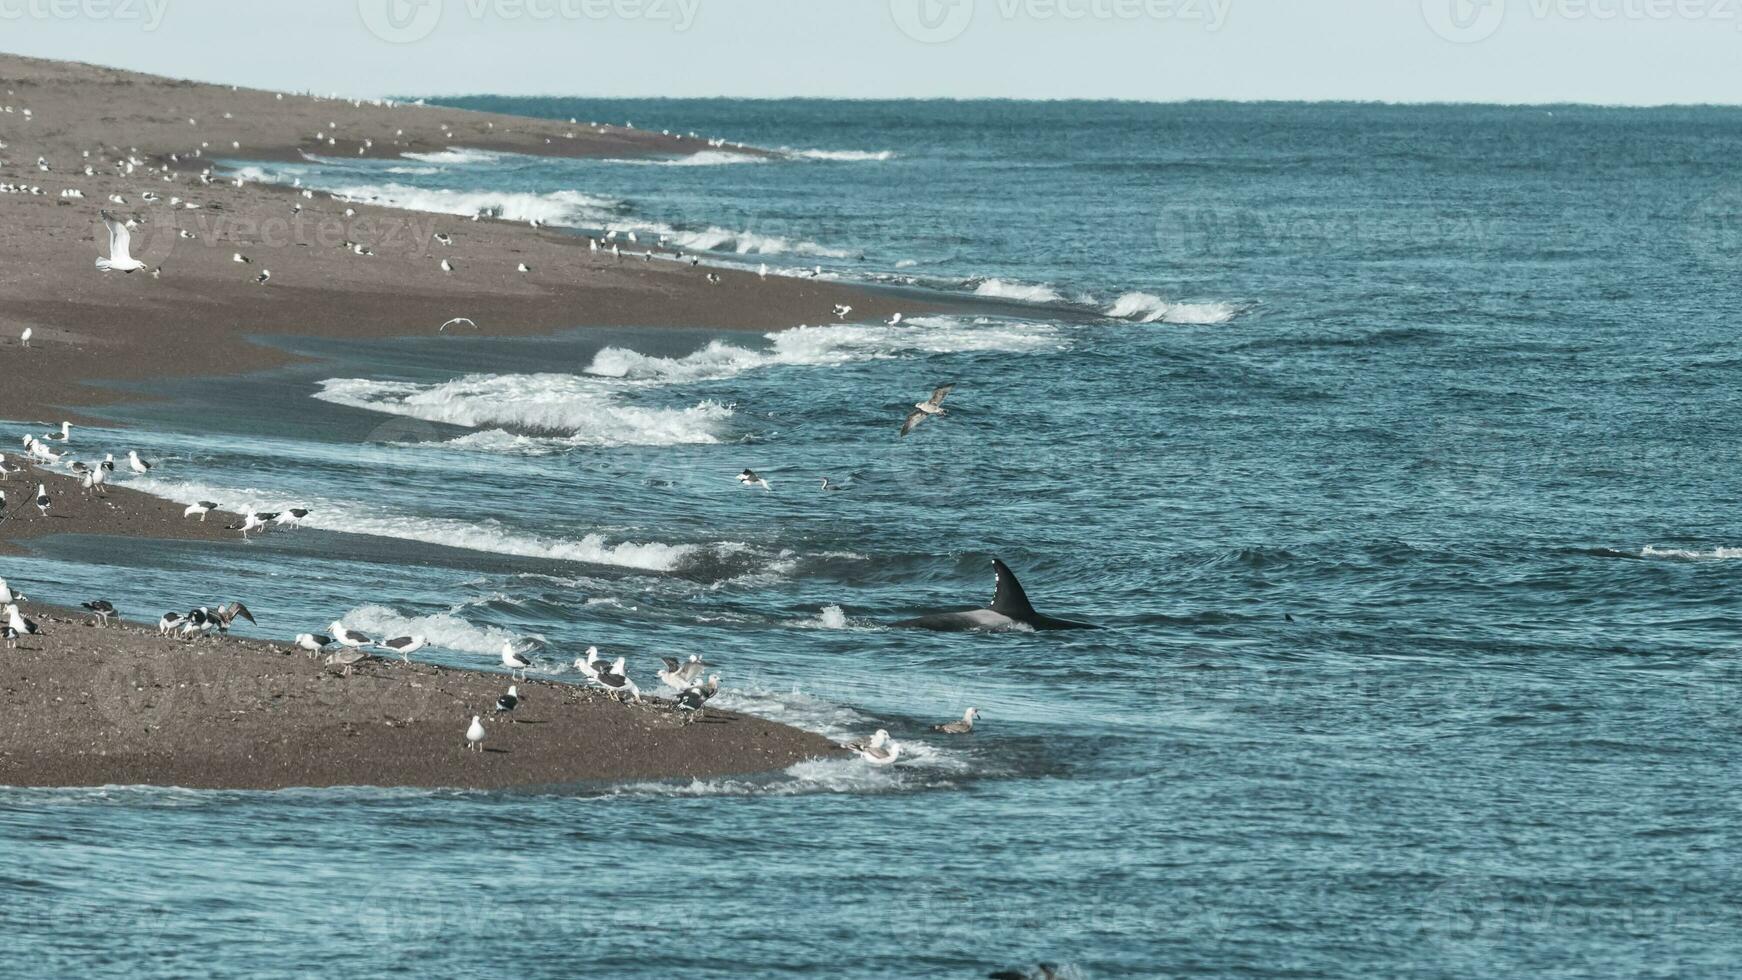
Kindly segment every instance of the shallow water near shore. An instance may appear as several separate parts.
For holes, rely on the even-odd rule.
[[[544,200],[561,192],[616,202],[574,220],[778,234],[787,248],[712,259],[825,266],[826,274],[1045,299],[1029,314],[818,326],[777,335],[595,330],[533,340],[445,336],[395,342],[271,341],[321,359],[264,375],[150,387],[158,400],[109,412],[123,429],[78,431],[79,445],[137,448],[160,465],[136,486],[176,499],[316,510],[307,527],[229,548],[72,536],[35,542],[5,577],[37,598],[71,601],[101,594],[138,619],[175,607],[243,597],[275,638],[343,619],[373,633],[427,633],[434,662],[487,667],[507,635],[545,640],[539,675],[579,679],[567,663],[592,643],[650,677],[658,655],[702,653],[725,674],[727,705],[841,738],[887,727],[909,752],[900,767],[815,762],[767,776],[511,794],[362,789],[261,794],[148,789],[0,790],[1,928],[42,955],[24,973],[89,973],[92,948],[129,974],[390,975],[976,977],[995,967],[1057,960],[1085,977],[1731,976],[1742,953],[1737,843],[1742,533],[1733,449],[1742,433],[1734,183],[1742,113],[1548,110],[490,102],[481,106],[721,133],[768,145],[861,152],[687,168],[560,160],[496,171],[463,157],[398,162],[397,182],[476,193],[494,180]],[[1101,632],[946,636],[888,630],[890,620],[989,599],[992,556],[1009,562],[1042,612],[1106,625]],[[897,439],[904,408],[942,381],[958,381],[949,416]],[[987,713],[975,735],[952,741],[926,731],[974,704]],[[302,170],[319,187],[382,181],[351,163]],[[745,466],[767,475],[771,492],[736,485]]]

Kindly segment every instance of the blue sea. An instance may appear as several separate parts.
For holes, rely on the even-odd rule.
[[[895,768],[820,761],[761,776],[518,794],[367,789],[250,793],[144,788],[0,790],[0,972],[13,976],[964,977],[1051,961],[1072,978],[1735,977],[1742,969],[1741,485],[1736,454],[1742,439],[1742,111],[1190,104],[512,100],[477,96],[454,105],[698,135],[696,155],[662,160],[546,160],[459,150],[393,160],[231,161],[249,176],[462,217],[479,212],[700,251],[709,262],[996,300],[985,313],[815,325],[778,334],[594,329],[523,340],[448,333],[392,342],[261,338],[312,358],[259,376],[146,385],[80,439],[160,461],[141,488],[178,500],[315,508],[309,527],[225,549],[71,536],[41,541],[3,572],[33,597],[69,603],[101,594],[141,619],[198,598],[246,600],[267,636],[284,638],[339,618],[368,632],[427,633],[436,662],[490,668],[504,637],[542,638],[541,677],[578,682],[569,660],[592,643],[650,680],[659,656],[701,654],[722,666],[725,704],[844,739],[887,728],[905,751]],[[989,600],[993,557],[1009,562],[1042,612],[1106,625],[1098,632],[943,635],[889,630],[890,620]],[[904,410],[940,383],[957,382],[948,415],[898,439]],[[985,713],[972,737],[929,734],[970,705]],[[753,162],[708,139],[782,149]],[[746,466],[770,479],[768,492],[734,482]]]

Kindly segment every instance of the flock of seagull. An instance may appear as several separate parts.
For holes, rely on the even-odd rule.
[[[342,668],[346,676],[376,650],[398,655],[405,661],[428,644],[424,636],[401,636],[379,641],[335,621],[327,634],[300,633],[294,642],[312,656],[326,654],[325,664]],[[717,673],[700,680],[708,664],[693,655],[686,663],[667,657],[656,677],[676,694],[671,707],[687,721],[696,720],[720,688]],[[239,602],[164,614],[159,621],[159,634],[193,640],[213,634],[224,635],[237,617],[255,623],[252,613]],[[71,426],[63,422],[60,433],[23,439],[30,459],[53,467],[64,462],[89,494],[103,495],[116,463],[111,453],[95,466],[70,460],[47,443],[69,441]],[[95,260],[98,271],[129,274],[149,267],[131,254],[133,221],[121,219],[105,208],[99,212],[108,233],[108,254]],[[641,691],[628,674],[624,657],[606,664],[594,647],[573,664],[589,681],[613,695],[641,702]],[[244,537],[274,527],[297,527],[311,512],[304,507],[262,514],[250,508],[238,523],[225,526]],[[884,729],[868,738],[847,743],[847,747],[872,764],[892,765],[902,750]],[[956,385],[938,386],[928,399],[915,404],[902,423],[899,435],[906,437],[927,420],[948,415],[943,403]],[[6,621],[0,625],[8,644],[15,645],[18,637],[40,632],[36,625],[19,614],[16,604],[0,595]],[[515,679],[524,680],[533,663],[529,646],[510,640],[503,646],[502,663]],[[589,239],[590,251],[608,250],[619,260],[625,256],[618,231]],[[969,708],[960,721],[932,727],[945,735],[972,732],[979,709]],[[117,612],[106,599],[82,604],[106,627]],[[481,716],[475,715],[466,733],[466,746],[481,749],[485,734]],[[494,707],[497,717],[511,713],[522,699],[513,685]],[[747,468],[736,477],[742,486],[772,490],[769,480]],[[183,515],[204,520],[219,504],[204,500],[188,506]],[[127,463],[135,474],[148,475],[152,466],[130,450]],[[35,505],[47,516],[53,502],[44,485],[39,482]],[[23,469],[0,456],[0,480]],[[470,318],[456,317],[441,325],[442,332],[451,326],[477,326]],[[374,254],[361,243],[345,242],[344,247],[361,256]],[[676,250],[672,258],[699,266],[701,258]],[[842,321],[854,311],[848,304],[834,305],[835,318]],[[273,279],[270,270],[262,269],[252,280],[263,287]],[[452,275],[459,265],[444,255],[438,267]],[[432,239],[443,247],[454,244],[450,234],[437,232]],[[821,482],[822,491],[846,490],[825,477]],[[235,251],[232,262],[252,266],[252,258]],[[209,167],[199,177],[208,186],[215,180]],[[640,258],[651,262],[655,251],[644,248]],[[516,268],[523,276],[533,270],[523,261]],[[5,494],[0,490],[0,520],[4,520]],[[129,158],[124,169],[128,173],[141,162]],[[709,271],[707,281],[718,284],[722,277]],[[112,195],[110,203],[126,205],[121,195]],[[903,322],[899,312],[888,321],[893,326]],[[625,233],[629,244],[639,241],[633,231]],[[757,272],[764,279],[770,272],[765,263]],[[193,232],[179,230],[181,238],[198,237]],[[46,160],[38,160],[39,170],[50,171]],[[300,189],[301,198],[312,198],[312,190]],[[473,220],[500,216],[480,212]],[[160,267],[149,270],[154,278],[162,274]],[[29,331],[20,339],[28,347]],[[659,248],[669,243],[661,236]]]

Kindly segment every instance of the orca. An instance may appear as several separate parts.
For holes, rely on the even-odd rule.
[[[971,631],[996,631],[1027,628],[1038,631],[1079,630],[1100,629],[1096,625],[1059,619],[1039,614],[1030,603],[1023,588],[1008,566],[994,558],[995,594],[990,605],[984,608],[927,615],[892,624],[896,627],[950,632]]]

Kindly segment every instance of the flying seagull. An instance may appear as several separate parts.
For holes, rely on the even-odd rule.
[[[450,326],[455,326],[464,325],[477,329],[475,322],[468,318],[460,317],[451,319],[443,324],[438,328],[438,332],[443,332]]]
[[[938,386],[927,401],[916,404],[906,419],[899,434],[905,437],[929,417],[946,415],[948,411],[941,407],[943,402],[954,389],[954,383]]]
[[[761,486],[765,491],[771,490],[769,483],[762,477],[750,469],[747,469],[737,476],[738,482],[747,487]]]
[[[100,214],[109,234],[109,258],[99,257],[95,260],[95,267],[101,271],[120,271],[128,274],[146,268],[145,263],[131,257],[129,250],[131,238],[129,230],[105,209]]]

